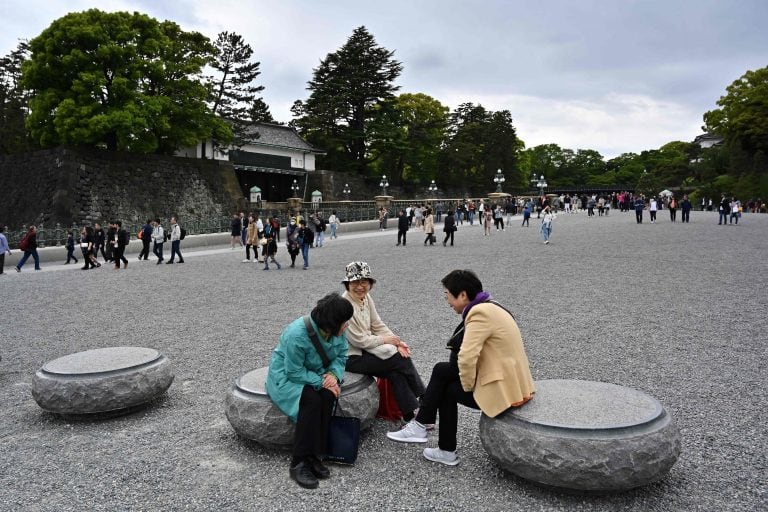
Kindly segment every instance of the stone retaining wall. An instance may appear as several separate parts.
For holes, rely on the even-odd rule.
[[[61,147],[16,155],[0,156],[0,190],[4,191],[0,205],[0,224],[15,228],[32,223],[52,225],[90,224],[115,218],[136,224],[156,215],[165,220],[174,214],[184,218],[203,218],[230,214],[245,204],[233,168],[229,162],[193,159],[159,155],[146,155],[110,152],[84,148]]]

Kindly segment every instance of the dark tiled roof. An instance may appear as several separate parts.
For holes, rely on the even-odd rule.
[[[303,140],[293,128],[280,125],[262,123],[258,123],[248,127],[246,138],[250,144],[301,150],[314,153],[324,153],[323,151],[315,147]]]

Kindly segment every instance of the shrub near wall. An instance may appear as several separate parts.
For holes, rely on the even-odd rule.
[[[111,219],[119,219],[125,222],[138,223],[155,216],[166,219],[175,214],[181,219],[192,219],[232,214],[245,203],[232,166],[227,162],[156,155],[145,155],[109,152],[86,148],[60,147],[53,149],[0,157],[0,224],[15,228],[29,223],[52,225],[90,224]]]

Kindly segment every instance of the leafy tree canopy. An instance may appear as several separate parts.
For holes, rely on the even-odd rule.
[[[7,154],[21,152],[32,148],[25,126],[25,117],[28,110],[29,100],[28,95],[21,85],[21,72],[22,64],[29,54],[29,44],[25,41],[21,41],[15,50],[0,59],[0,154]]]
[[[171,153],[180,147],[195,145],[199,140],[212,137],[226,142],[231,136],[231,129],[213,114],[206,104],[208,91],[201,79],[201,69],[214,55],[215,49],[206,37],[196,32],[184,32],[173,21],[160,22],[144,14],[123,12],[109,13],[93,9],[79,13],[71,13],[55,21],[30,43],[31,57],[23,66],[23,84],[34,93],[30,103],[31,111],[26,123],[33,139],[43,147],[64,143],[87,145],[125,151]]]
[[[425,94],[401,94],[395,100],[379,105],[382,111],[373,124],[371,150],[373,157],[372,167],[376,175],[388,175],[388,181],[394,186],[410,184],[424,186],[437,177],[439,157],[446,130],[448,108],[435,99]]]
[[[307,84],[310,95],[306,102],[297,101],[292,109],[295,119],[294,123],[311,142],[328,151],[322,162],[329,169],[367,174],[367,167],[371,157],[369,151],[374,121],[383,111],[379,106],[393,98],[398,87],[393,84],[402,71],[402,65],[392,57],[395,53],[377,45],[373,36],[362,26],[356,29],[344,45],[337,51],[328,55],[313,72],[313,79]]]
[[[759,151],[768,152],[768,66],[754,71],[747,71],[744,75],[727,87],[727,94],[721,97],[717,103],[721,107],[704,114],[704,130],[716,133],[722,136],[731,144],[738,144],[744,151],[753,154]]]
[[[214,114],[228,120],[231,124],[234,137],[234,146],[240,146],[247,137],[248,127],[253,120],[254,115],[264,121],[271,120],[271,114],[261,98],[256,95],[265,88],[254,83],[260,72],[260,63],[251,61],[253,50],[239,34],[224,31],[220,33],[214,43],[215,53],[210,65],[216,73],[207,79],[211,90],[211,109]]]

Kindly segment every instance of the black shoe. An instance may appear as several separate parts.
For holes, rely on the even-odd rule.
[[[166,264],[174,264],[174,261],[172,260],[168,260],[170,261],[166,262]]]
[[[179,260],[178,263],[180,263],[180,264],[185,262],[183,261],[185,260]]]
[[[309,466],[309,468],[312,474],[319,479],[325,479],[330,477],[330,471],[318,458],[314,457],[310,457],[306,462]]]
[[[289,472],[291,478],[295,480],[301,487],[309,489],[314,489],[318,487],[319,483],[317,479],[311,471],[306,462],[302,461],[295,466],[291,467]]]
[[[163,259],[159,259],[156,264],[158,265],[160,264],[164,261]]]

